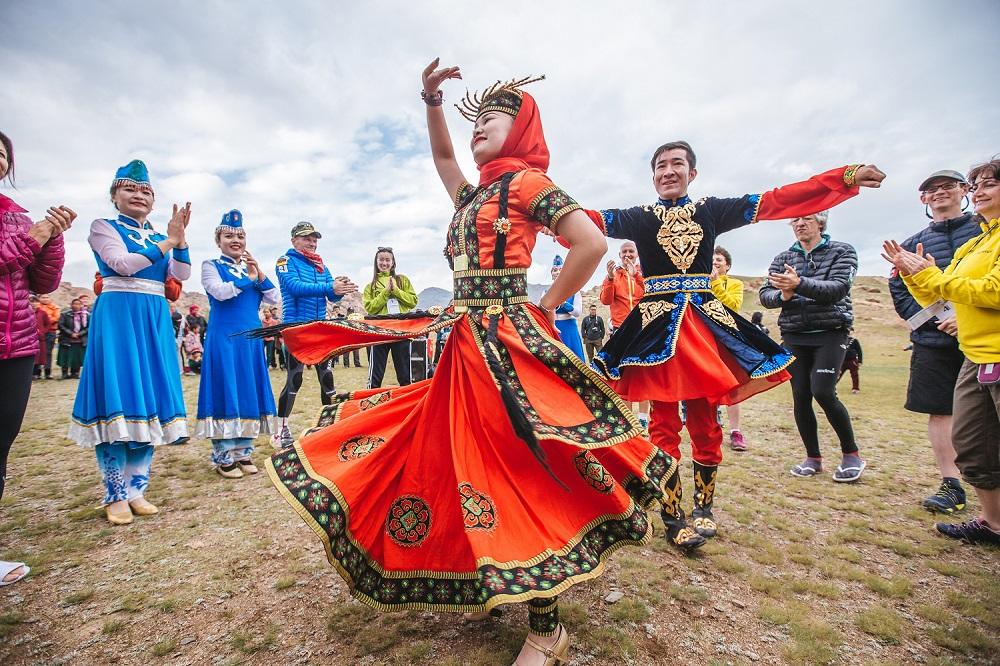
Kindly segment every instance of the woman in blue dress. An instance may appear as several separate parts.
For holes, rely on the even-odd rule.
[[[253,441],[258,435],[271,433],[270,423],[276,412],[262,341],[237,334],[260,326],[259,311],[261,303],[274,304],[279,301],[279,293],[247,249],[242,213],[234,209],[225,214],[215,232],[215,240],[223,254],[219,258],[202,262],[201,280],[209,299],[211,311],[207,329],[199,390],[197,436],[212,439],[211,461],[221,476],[228,478],[241,478],[245,473],[254,474],[259,470],[252,463]]]
[[[580,335],[578,319],[582,314],[582,307],[580,293],[576,292],[555,309],[555,325],[559,332],[559,336],[562,343],[577,355],[580,359],[585,361],[582,339]],[[560,255],[555,255],[551,271],[553,281],[560,275],[564,261]]]
[[[165,296],[165,283],[169,276],[182,281],[190,276],[191,264],[185,235],[190,216],[190,204],[175,207],[165,235],[155,230],[147,218],[155,201],[145,163],[135,160],[118,170],[110,189],[111,199],[119,213],[115,219],[97,219],[92,223],[88,241],[94,252],[103,285],[92,316],[84,365],[75,401],[69,437],[81,447],[94,447],[106,490],[103,502],[109,522],[117,525],[131,523],[134,515],[153,515],[159,510],[143,497],[148,484],[154,445],[183,443],[189,439],[171,318]]]

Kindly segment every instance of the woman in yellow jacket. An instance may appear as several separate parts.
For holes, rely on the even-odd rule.
[[[396,261],[391,247],[379,247],[374,258],[373,280],[365,287],[363,295],[363,305],[369,315],[380,315],[405,313],[414,309],[417,303],[417,296],[407,276],[396,274]],[[369,361],[369,388],[381,388],[388,357],[391,350],[398,384],[404,386],[411,383],[410,362],[410,340],[401,340],[394,343],[380,345],[370,348]]]
[[[1000,158],[973,168],[969,175],[973,203],[983,232],[960,247],[946,270],[937,269],[931,255],[925,255],[919,243],[914,254],[893,241],[885,242],[883,256],[897,268],[911,294],[924,308],[941,299],[950,302],[954,308],[959,346],[966,357],[955,386],[952,433],[957,465],[964,479],[975,488],[981,507],[980,516],[959,525],[938,523],[937,530],[946,536],[974,543],[987,543],[1000,546]]]
[[[743,281],[728,275],[732,265],[732,257],[728,250],[720,246],[716,246],[714,250],[712,271],[709,285],[715,297],[726,307],[736,312],[740,311],[743,301]],[[731,449],[735,451],[746,451],[748,446],[741,431],[741,409],[740,404],[726,405],[728,422],[730,430],[729,441]]]

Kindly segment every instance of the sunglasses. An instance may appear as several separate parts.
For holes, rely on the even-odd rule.
[[[392,253],[393,249],[390,247],[378,247],[376,252],[387,252]]]

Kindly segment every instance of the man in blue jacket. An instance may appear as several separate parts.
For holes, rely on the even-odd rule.
[[[943,321],[934,318],[911,332],[910,337],[913,347],[905,408],[910,411],[928,415],[928,435],[942,479],[939,491],[923,500],[923,506],[930,511],[950,514],[965,507],[966,497],[960,481],[951,434],[953,389],[965,358],[958,346],[956,321],[953,316]],[[907,249],[914,252],[918,243],[922,243],[925,252],[933,256],[938,267],[943,269],[949,265],[957,249],[981,231],[972,213],[963,211],[963,204],[970,188],[964,176],[957,171],[943,170],[932,174],[919,185],[920,199],[931,222],[901,244]],[[888,281],[895,308],[900,317],[907,319],[920,312],[921,308],[894,269]]]
[[[340,276],[334,278],[316,251],[321,235],[310,222],[299,222],[291,230],[291,248],[276,261],[276,270],[282,299],[283,319],[285,323],[304,322],[325,319],[327,301],[337,302],[346,294],[358,292],[357,286],[346,277]],[[294,441],[287,423],[298,391],[302,382],[303,363],[288,352],[286,383],[280,395],[277,410],[282,426],[275,431],[274,442],[277,447],[284,448],[292,445]],[[321,400],[324,405],[331,404],[335,389],[333,374],[330,361],[315,366],[321,389]]]

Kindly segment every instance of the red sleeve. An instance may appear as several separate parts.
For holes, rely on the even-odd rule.
[[[859,165],[850,165],[831,170],[812,177],[807,180],[783,186],[762,194],[756,215],[755,220],[772,220],[794,218],[819,212],[833,207],[858,194],[858,187],[853,184],[853,177]]]
[[[606,277],[602,283],[599,298],[602,304],[611,305],[614,299],[615,287],[613,281]]]

